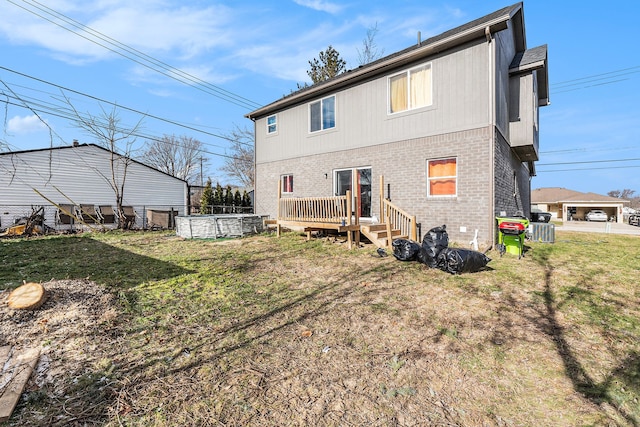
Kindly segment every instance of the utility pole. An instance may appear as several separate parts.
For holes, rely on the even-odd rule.
[[[204,157],[200,156],[200,173],[201,187],[204,187],[203,178],[203,158]]]

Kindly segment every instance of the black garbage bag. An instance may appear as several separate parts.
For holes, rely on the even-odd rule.
[[[421,247],[419,243],[406,239],[395,239],[392,244],[393,250],[393,254],[398,260],[403,261],[411,261],[415,260],[418,253]]]
[[[491,259],[481,252],[466,249],[454,248],[446,248],[441,251],[437,259],[437,267],[444,271],[448,272],[452,274],[469,273],[476,272],[484,269]]]
[[[440,252],[448,247],[448,243],[449,241],[446,229],[446,225],[432,228],[424,235],[422,243],[422,250],[418,256],[418,260],[423,263],[432,268],[437,267],[437,259]]]
[[[429,257],[428,254],[427,250],[421,244],[419,251],[416,256],[416,260],[421,263],[427,265],[431,267],[430,263],[431,263],[432,258]]]

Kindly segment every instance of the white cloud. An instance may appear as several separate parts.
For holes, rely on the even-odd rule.
[[[22,134],[38,132],[47,129],[47,125],[40,120],[36,115],[31,115],[22,117],[20,116],[15,116],[8,121],[7,126],[7,130],[12,133]]]
[[[121,50],[117,42],[151,55],[169,53],[174,58],[189,58],[219,46],[231,44],[227,27],[232,25],[231,10],[223,5],[211,5],[205,8],[198,8],[194,6],[168,5],[163,2],[115,0],[115,1],[93,3],[77,2],[77,6],[69,2],[51,6],[52,10],[88,26],[91,30],[83,31],[67,21],[27,6],[28,11],[4,2],[0,6],[0,33],[16,44],[36,45],[46,48],[56,58],[73,63],[101,60],[118,55],[111,50]],[[128,56],[137,55],[129,51]],[[74,31],[64,30],[62,26]]]
[[[295,3],[301,6],[310,8],[315,10],[320,11],[326,12],[332,14],[336,14],[342,10],[342,6],[337,4],[326,1],[320,0],[294,0]]]

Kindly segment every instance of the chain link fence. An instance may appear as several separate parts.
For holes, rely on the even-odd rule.
[[[127,221],[126,228],[135,229],[175,229],[175,217],[186,215],[200,215],[201,207],[172,205],[124,205],[123,215],[119,215],[115,206],[105,205],[83,205],[61,204],[57,206],[51,205],[6,205],[0,206],[0,231],[25,221],[37,212],[41,214],[44,219],[43,224],[39,224],[46,230],[62,232],[79,231],[89,231],[93,229],[114,229],[118,227],[121,220]],[[209,215],[240,214],[253,214],[253,207],[229,206],[206,206],[203,211]]]

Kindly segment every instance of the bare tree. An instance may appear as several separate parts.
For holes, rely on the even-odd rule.
[[[110,177],[105,177],[114,192],[116,203],[119,228],[127,228],[129,224],[124,214],[123,207],[124,191],[128,167],[133,161],[131,155],[133,146],[136,140],[135,134],[142,126],[143,119],[139,120],[133,127],[127,128],[121,127],[116,105],[109,112],[101,106],[101,112],[97,117],[90,113],[82,114],[78,112],[69,99],[65,96],[66,101],[73,113],[73,120],[79,128],[83,129],[87,134],[95,138],[97,143],[110,151]]]
[[[374,61],[380,58],[384,53],[384,49],[379,49],[375,41],[375,38],[378,32],[377,21],[376,24],[372,26],[367,29],[366,37],[363,41],[363,47],[362,51],[357,48],[359,65],[364,65]]]
[[[607,195],[611,197],[626,199],[632,199],[635,192],[635,190],[627,189],[625,189],[621,191],[619,190],[613,190],[608,192]]]
[[[201,167],[209,160],[203,156],[203,143],[191,137],[186,136],[164,135],[161,139],[148,142],[145,150],[140,158],[144,163],[170,175],[187,181],[193,184],[196,179],[200,177]]]
[[[254,180],[255,176],[254,163],[254,146],[255,148],[254,132],[245,127],[243,129],[236,125],[235,129],[228,134],[226,136],[231,143],[230,151],[228,156],[225,160],[225,164],[218,169],[224,173],[231,179],[239,182],[244,186],[248,188],[254,188]]]

